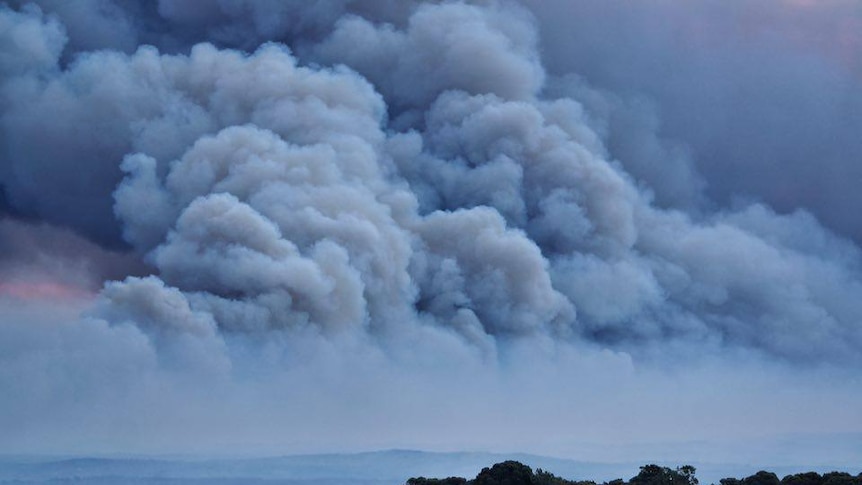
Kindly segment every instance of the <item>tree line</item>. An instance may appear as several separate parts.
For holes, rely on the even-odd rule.
[[[407,480],[406,485],[699,485],[698,480],[695,475],[696,469],[688,464],[674,469],[653,464],[641,466],[638,474],[627,481],[619,479],[598,484],[593,481],[581,481],[564,479],[541,469],[533,470],[528,466],[516,461],[506,461],[482,469],[474,479],[470,480],[461,477],[437,478],[416,477]],[[788,475],[780,479],[773,472],[760,471],[746,478],[725,478],[720,480],[720,485],[862,485],[862,473],[854,476],[848,473],[835,471],[821,475],[815,472],[810,472]]]

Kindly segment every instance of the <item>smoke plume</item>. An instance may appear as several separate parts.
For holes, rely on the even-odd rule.
[[[782,47],[782,39],[803,36],[782,30],[810,8],[827,21],[842,12],[861,23],[860,11],[842,4],[813,7],[755,2],[749,12],[740,4],[579,2],[211,1],[41,1],[0,5],[0,216],[0,346],[0,448],[7,450],[200,450],[303,451],[398,446],[523,448],[562,455],[579,439],[598,442],[727,438],[735,434],[860,431],[858,371],[862,366],[862,257],[854,207],[861,93],[856,36],[836,58]],[[704,44],[679,46],[653,23],[665,12],[673,25],[690,25],[678,35]],[[46,309],[35,281],[68,289]],[[548,436],[560,424],[584,437]],[[737,27],[755,32],[739,34],[727,19],[750,14]],[[439,429],[463,429],[448,440]]]

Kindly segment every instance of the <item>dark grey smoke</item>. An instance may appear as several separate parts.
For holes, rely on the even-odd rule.
[[[725,208],[737,198],[762,200],[784,214],[800,208],[813,212],[825,226],[858,242],[862,239],[862,224],[855,214],[862,201],[859,190],[862,119],[862,7],[857,1],[843,0],[771,2],[767,1],[629,2],[622,0],[527,0],[542,26],[543,59],[551,75],[578,73],[592,83],[619,94],[647,96],[660,107],[660,128],[662,135],[684,141],[691,151],[691,162],[706,180],[706,191],[712,201]],[[658,175],[641,174],[642,167],[632,167],[632,172],[651,183]],[[613,151],[631,142],[611,139],[609,145]],[[660,168],[662,178],[674,177],[668,169]],[[652,165],[663,167],[661,157],[653,157]],[[654,187],[660,199],[666,198],[660,185]],[[619,158],[629,167],[626,155]]]
[[[858,81],[837,71],[812,73],[794,50],[741,42],[686,54],[716,57],[722,74],[700,99],[701,72],[691,58],[664,53],[664,31],[649,22],[658,11],[686,20],[715,10],[714,31],[692,36],[705,42],[734,29],[724,23],[741,5],[640,4],[622,12],[616,2],[451,2],[101,1],[13,3],[0,8],[2,246],[0,300],[2,425],[15,428],[0,444],[30,450],[105,449],[229,449],[235,443],[309,450],[343,438],[343,448],[438,443],[440,425],[461,426],[460,446],[554,446],[540,431],[566,421],[597,438],[603,420],[630,420],[608,439],[625,440],[662,430],[659,439],[714,438],[722,433],[859,430],[860,412],[842,405],[860,397],[850,376],[862,366],[862,259],[847,206],[823,202],[786,181],[801,176],[852,202],[852,157]],[[105,281],[95,298],[78,295],[43,309],[35,280],[87,289]],[[841,81],[844,102],[804,103],[811,90]],[[757,95],[757,102],[724,103],[740,84]],[[750,69],[772,51],[782,54],[756,81]],[[795,404],[777,412],[768,401],[782,389]],[[645,57],[626,72],[625,61],[642,38]],[[801,100],[801,126],[788,116],[790,100]],[[763,16],[793,6],[752,6]],[[829,150],[818,150],[826,131],[836,137]],[[498,419],[520,423],[505,432],[493,427]],[[619,31],[619,49],[608,37],[608,25]],[[805,161],[816,152],[821,155],[817,171]],[[625,75],[658,72],[629,84]],[[786,79],[786,90],[769,89],[776,78]],[[676,402],[683,410],[672,418],[664,410]],[[730,204],[736,194],[763,199]],[[803,430],[798,416],[818,416]],[[342,437],[337,429],[356,429],[357,437]]]

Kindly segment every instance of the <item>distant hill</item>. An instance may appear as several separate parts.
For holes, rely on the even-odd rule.
[[[149,458],[145,457],[118,458],[110,457],[15,457],[0,458],[0,484],[65,483],[61,480],[73,480],[77,483],[108,483],[112,480],[123,479],[125,483],[158,483],[162,485],[170,483],[192,483],[199,480],[229,484],[240,478],[245,484],[255,480],[264,480],[268,483],[311,484],[403,484],[407,478],[419,474],[435,476],[445,473],[474,475],[489,463],[513,459],[539,467],[546,467],[589,476],[610,476],[620,473],[629,473],[629,465],[578,462],[526,454],[462,453],[435,453],[407,450],[389,450],[376,452],[340,454],[298,455],[266,458],[234,459]]]
[[[0,457],[0,485],[67,484],[131,484],[186,485],[210,483],[218,485],[249,484],[286,485],[402,485],[410,477],[445,477],[452,476],[473,477],[489,464],[512,460],[549,471],[565,478],[602,482],[620,478],[629,478],[638,473],[639,463],[606,463],[579,461],[519,453],[498,453],[464,452],[441,453],[406,450],[383,451],[347,454],[326,454],[234,459],[123,457]],[[696,466],[702,485],[717,483],[720,478],[753,474],[759,469],[750,465],[691,463]],[[781,476],[808,470],[803,467],[780,467],[771,469]],[[821,474],[832,469],[820,469]]]

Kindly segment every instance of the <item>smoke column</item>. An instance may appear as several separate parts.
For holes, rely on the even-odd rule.
[[[856,36],[836,58],[746,40],[764,23],[786,38],[801,8],[862,23],[862,12],[839,2],[821,8],[787,3],[720,4],[642,3],[622,12],[621,2],[468,2],[181,0],[84,0],[73,2],[43,0],[0,5],[0,279],[0,449],[7,451],[286,452],[413,446],[437,449],[500,448],[566,455],[580,442],[609,443],[747,438],[782,433],[861,432],[862,308],[862,257],[855,211],[861,87]],[[752,79],[752,57],[780,54],[750,91],[761,94],[778,77],[786,84],[736,119],[720,116],[734,84]],[[700,41],[675,64],[663,49],[671,43],[650,22],[663,13],[694,30],[677,35]],[[698,55],[720,59],[705,92],[717,98],[699,98]],[[753,24],[742,34],[725,24],[735,14]],[[801,121],[787,118],[787,103],[797,100]],[[640,40],[645,58],[626,68]],[[718,15],[700,30],[701,9]],[[610,26],[620,42],[606,38],[598,26]],[[724,36],[734,42],[718,48],[713,39]],[[812,62],[829,68],[806,74]]]

